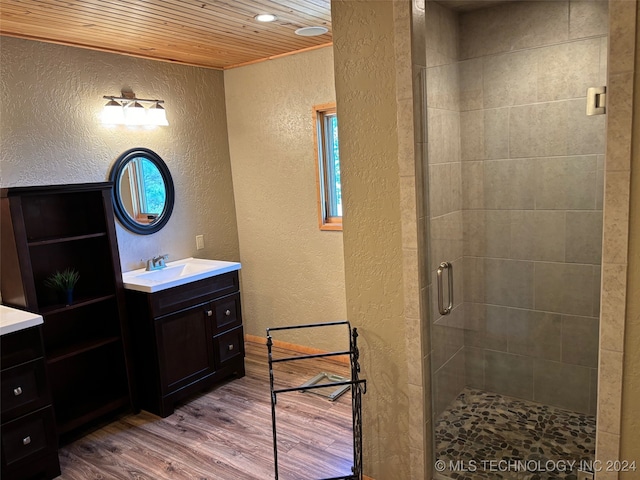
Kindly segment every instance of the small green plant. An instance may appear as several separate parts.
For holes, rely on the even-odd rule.
[[[63,272],[57,271],[45,280],[45,284],[47,287],[65,292],[73,290],[80,277],[79,272],[71,268],[66,268]]]

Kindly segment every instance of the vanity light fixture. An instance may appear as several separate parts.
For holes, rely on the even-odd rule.
[[[163,106],[164,100],[152,99],[137,99],[132,92],[122,92],[122,97],[108,96],[102,98],[109,100],[103,109],[101,119],[103,124],[112,125],[145,126],[167,126],[168,122],[166,116],[166,112]],[[145,108],[145,104],[149,105],[149,108]]]
[[[255,20],[259,22],[265,22],[263,23],[273,22],[277,20],[277,16],[273,14],[267,13],[263,13],[255,16],[254,17]]]

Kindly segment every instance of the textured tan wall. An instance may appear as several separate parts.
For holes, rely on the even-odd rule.
[[[316,201],[316,174],[312,106],[335,101],[332,49],[330,47],[225,71],[227,117],[243,276],[243,311],[246,333],[264,337],[267,327],[342,320],[346,317],[342,231],[319,231]],[[333,326],[329,331],[317,329],[274,334],[275,339],[327,350],[348,347],[347,329],[335,332]]]
[[[140,260],[159,253],[167,253],[174,259],[192,256],[238,261],[239,255],[227,137],[223,77],[222,72],[31,41],[2,37],[0,85],[0,184],[4,187],[105,181],[116,158],[128,148],[146,147],[155,151],[164,159],[172,173],[176,191],[176,203],[171,219],[163,230],[153,235],[141,236],[130,233],[116,224],[123,271],[142,266]],[[164,98],[170,126],[153,129],[102,126],[99,118],[104,102],[103,95],[119,95],[123,87],[131,88],[139,98]],[[206,248],[196,252],[195,239],[196,234],[204,234]]]
[[[638,405],[640,405],[640,354],[637,349],[640,344],[640,185],[640,56],[636,55],[635,61],[634,122],[631,161],[631,177],[629,251],[627,286],[627,307],[625,327],[625,353],[623,369],[622,406],[622,418],[620,446],[620,460],[636,461],[636,466],[640,469],[640,415],[638,415]],[[620,480],[632,480],[638,477],[638,472],[629,471],[620,474]],[[636,52],[640,52],[640,28],[636,28]],[[640,19],[640,3],[638,3],[637,18]]]
[[[343,177],[345,275],[348,318],[360,333],[363,377],[367,379],[368,391],[363,400],[364,473],[376,479],[410,479],[407,369],[405,349],[405,324],[403,300],[403,267],[398,149],[395,54],[394,49],[394,15],[393,2],[334,0],[332,4],[332,21],[334,40],[334,57]]]

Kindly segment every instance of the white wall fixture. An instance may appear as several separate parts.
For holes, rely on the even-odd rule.
[[[168,126],[168,122],[166,116],[166,112],[163,106],[164,100],[152,99],[139,99],[131,92],[122,92],[122,96],[118,97],[112,96],[104,96],[103,98],[109,100],[103,109],[101,120],[104,125],[152,126]],[[146,103],[150,106],[148,108],[144,107]]]

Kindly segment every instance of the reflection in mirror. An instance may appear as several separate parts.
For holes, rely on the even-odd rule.
[[[173,183],[168,169],[160,157],[151,150],[142,148],[137,148],[126,151],[119,157],[111,172],[110,179],[114,184],[113,191],[115,213],[117,217],[124,226],[135,233],[144,234],[154,233],[160,229],[168,220],[173,207]]]
[[[157,220],[164,209],[166,198],[166,191],[163,179],[159,170],[149,159],[142,157],[131,158],[124,168],[120,178],[120,182],[117,186],[125,210],[134,221],[141,224],[150,224]]]

